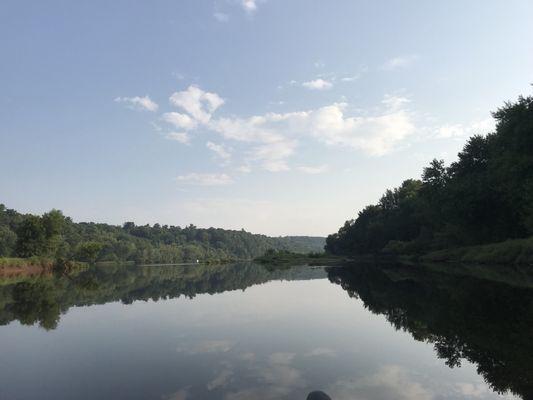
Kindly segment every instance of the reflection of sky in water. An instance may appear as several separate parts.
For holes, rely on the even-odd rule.
[[[0,328],[0,399],[173,399],[304,399],[311,390],[324,390],[335,399],[420,399],[497,398],[478,375],[471,364],[465,363],[461,368],[449,369],[435,355],[432,345],[414,341],[409,334],[396,331],[384,318],[366,311],[360,301],[349,297],[343,289],[325,279],[307,281],[277,281],[216,295],[199,295],[192,300],[183,298],[154,302],[137,302],[127,306],[119,303],[69,309],[56,330],[47,332],[39,328],[22,326],[17,322]]]

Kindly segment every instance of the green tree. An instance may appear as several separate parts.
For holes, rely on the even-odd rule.
[[[83,242],[78,245],[76,251],[75,258],[78,260],[93,263],[97,260],[99,254],[102,248],[103,247],[101,243],[93,242]]]
[[[16,254],[20,257],[31,257],[37,255],[42,255],[45,251],[47,243],[46,236],[46,231],[41,218],[33,215],[28,215],[18,228],[16,232],[17,236],[16,249]]]

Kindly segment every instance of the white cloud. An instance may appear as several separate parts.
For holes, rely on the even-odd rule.
[[[467,137],[478,134],[483,135],[493,131],[495,128],[495,121],[491,118],[486,118],[488,119],[479,120],[466,124],[447,124],[442,126],[437,129],[436,138],[462,138]]]
[[[208,123],[211,117],[212,113],[222,105],[224,101],[218,94],[204,91],[195,85],[191,85],[184,91],[173,93],[169,99],[171,104],[184,110],[193,118],[197,121],[204,124]]]
[[[122,103],[126,104],[129,108],[137,110],[150,111],[154,112],[158,110],[158,105],[153,101],[151,100],[149,96],[140,97],[136,96],[134,97],[118,97],[114,99],[115,102]]]
[[[189,130],[196,128],[198,124],[197,121],[192,118],[186,114],[174,112],[167,112],[162,115],[162,119],[166,122],[172,124],[175,128]]]
[[[219,12],[215,12],[213,15],[213,16],[218,22],[222,22],[224,23],[229,21],[229,15],[224,13]]]
[[[241,0],[241,4],[243,8],[246,12],[251,13],[255,12],[257,9],[257,0]]]
[[[227,139],[254,144],[246,153],[248,162],[252,161],[259,162],[263,169],[273,172],[284,171],[289,169],[286,159],[292,155],[297,145],[296,141],[285,136],[283,131],[292,118],[294,120],[298,118],[291,113],[283,114],[268,113],[262,116],[253,116],[247,119],[235,118],[221,118],[213,121],[208,125],[211,129],[220,134]]]
[[[241,173],[250,173],[252,170],[252,168],[248,165],[240,165],[236,170]]]
[[[204,91],[196,86],[189,86],[186,90],[174,93],[170,98],[172,104],[184,110],[185,113],[172,112],[163,114],[162,119],[184,132],[201,127],[217,133],[227,140],[236,141],[245,144],[241,161],[245,166],[244,173],[255,163],[265,170],[273,172],[286,171],[290,169],[289,160],[296,150],[301,139],[313,139],[320,143],[358,150],[372,156],[381,156],[392,151],[410,135],[416,131],[412,113],[408,111],[409,100],[405,97],[385,95],[380,106],[371,111],[360,112],[355,116],[345,115],[348,105],[344,103],[335,103],[312,110],[281,113],[267,113],[246,118],[236,117],[214,117],[213,114],[225,101],[216,93]],[[205,145],[225,162],[229,161],[232,153],[223,145],[209,142]],[[305,173],[320,173],[326,170],[326,166],[302,166],[296,168]],[[188,143],[191,137],[181,134],[173,134],[168,138]],[[194,180],[191,176],[186,180]]]
[[[382,65],[381,69],[389,71],[399,69],[406,68],[410,66],[415,62],[418,57],[415,55],[407,55],[405,56],[399,56],[392,58],[388,60]]]
[[[327,165],[320,165],[318,166],[299,166],[297,169],[301,172],[308,174],[320,174],[325,172],[329,169]]]
[[[376,115],[352,117],[345,117],[344,112],[346,104],[338,103],[318,109],[311,114],[310,133],[320,141],[330,145],[348,146],[354,149],[361,150],[372,156],[381,156],[390,152],[403,140],[414,132],[415,128],[410,113],[403,108],[397,109],[397,102],[392,105],[386,104],[387,108]]]
[[[360,75],[355,75],[351,76],[347,76],[340,79],[343,82],[351,82],[355,81],[360,78]]]
[[[173,71],[171,74],[175,79],[180,80],[181,80],[185,79],[185,75],[178,71]]]
[[[224,145],[214,143],[210,141],[206,142],[206,147],[212,151],[219,157],[224,161],[228,162],[231,158],[231,154],[226,148]]]
[[[286,171],[290,169],[287,162],[287,158],[293,154],[296,146],[296,142],[291,140],[280,140],[280,141],[262,144],[253,148],[249,153],[249,158],[254,161],[259,161],[264,169],[271,172],[275,172]]]
[[[220,186],[229,184],[233,183],[232,178],[228,175],[224,173],[188,173],[190,174],[181,175],[176,178],[177,182],[181,184],[189,185],[204,186]]]
[[[387,94],[386,93],[382,101],[382,104],[386,105],[390,110],[397,110],[401,109],[406,105],[410,103],[409,99],[405,97]]]
[[[190,136],[188,133],[184,132],[168,132],[170,133],[166,134],[165,138],[176,141],[183,144],[190,144]]]
[[[326,90],[331,89],[333,85],[332,82],[320,78],[317,79],[305,82],[302,83],[302,86],[311,90]]]
[[[299,138],[311,137],[324,144],[353,148],[374,156],[381,156],[394,150],[401,142],[415,131],[413,117],[406,107],[409,102],[407,98],[387,95],[383,99],[381,109],[369,114],[353,117],[345,116],[346,103],[336,103],[313,110],[284,113],[270,113],[245,118],[223,118],[211,120],[209,128],[220,134],[226,139],[256,144],[247,152],[251,161],[259,161],[265,169],[272,171],[286,170],[289,168],[286,161],[295,152]]]

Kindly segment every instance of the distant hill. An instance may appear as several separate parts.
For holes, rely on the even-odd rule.
[[[285,244],[287,250],[298,253],[323,252],[325,244],[325,237],[311,236],[287,236],[278,238]]]
[[[182,227],[156,224],[152,225],[136,225],[132,222],[127,222],[121,226],[89,222],[74,223],[72,219],[63,215],[61,211],[53,210],[41,216],[19,213],[0,204],[0,257],[20,257],[25,258],[37,256],[41,257],[60,258],[89,262],[102,261],[133,261],[139,263],[170,263],[202,261],[216,261],[242,259],[252,259],[263,254],[269,249],[284,250],[301,253],[322,252],[325,244],[325,238],[300,236],[272,237],[247,232],[243,230],[228,230],[216,228],[198,228],[193,225]]]

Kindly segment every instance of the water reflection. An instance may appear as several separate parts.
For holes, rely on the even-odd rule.
[[[476,364],[478,373],[482,375],[493,390],[504,394],[508,390],[526,399],[533,399],[533,289],[496,281],[455,273],[446,273],[427,267],[358,265],[350,268],[328,268],[328,276],[331,281],[340,285],[351,297],[360,298],[371,312],[385,315],[387,319],[396,329],[409,332],[416,340],[432,343],[438,357],[444,360],[449,367],[460,367],[462,359]],[[474,395],[476,391],[475,387],[464,385],[463,390]]]
[[[0,394],[1,399],[75,398],[124,399],[225,399],[304,399],[320,390],[334,400],[365,399],[437,400],[442,399],[500,399],[491,389],[502,392],[510,390],[525,399],[531,399],[533,295],[527,276],[497,275],[488,280],[454,271],[446,274],[430,268],[367,265],[333,268],[298,267],[284,270],[269,269],[251,263],[182,267],[99,267],[67,275],[53,275],[0,283]]]
[[[274,280],[299,280],[324,278],[327,274],[320,268],[269,269],[254,263],[239,263],[235,264],[211,265],[143,267],[131,266],[97,266],[77,273],[65,274],[52,274],[31,278],[14,283],[5,282],[0,288],[0,325],[4,325],[14,320],[18,320],[25,325],[37,324],[47,330],[55,329],[60,321],[60,315],[73,306],[101,304],[118,301],[128,305],[137,300],[157,300],[184,297],[193,298],[199,294],[212,294],[239,289],[243,290],[250,286]]]

